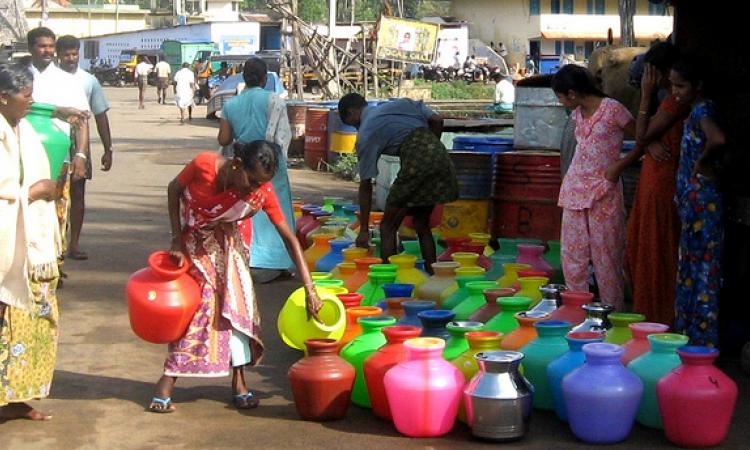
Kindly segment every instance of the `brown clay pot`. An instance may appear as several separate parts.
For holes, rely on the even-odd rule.
[[[501,311],[500,305],[497,303],[497,299],[501,297],[509,297],[514,295],[517,291],[513,288],[495,288],[483,290],[483,294],[486,300],[486,304],[472,314],[468,320],[485,323]]]
[[[346,415],[350,401],[351,392],[355,377],[355,370],[353,366],[338,356],[338,343],[331,339],[310,339],[305,342],[308,355],[291,366],[288,372],[288,376],[296,408],[300,416],[305,420],[322,421],[341,419]]]

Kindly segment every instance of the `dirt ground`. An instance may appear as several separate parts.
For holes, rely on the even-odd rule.
[[[325,423],[302,422],[296,414],[286,378],[287,368],[302,355],[284,346],[276,331],[276,316],[288,294],[300,284],[295,279],[257,286],[267,351],[261,366],[247,371],[249,385],[261,399],[260,408],[242,413],[230,406],[229,379],[180,379],[173,396],[178,411],[167,415],[152,414],[145,411],[166,354],[166,347],[146,343],[131,333],[123,289],[130,274],[144,266],[149,253],[169,246],[169,230],[166,206],[166,186],[184,164],[200,151],[216,149],[217,122],[204,120],[205,107],[197,107],[193,122],[181,126],[176,106],[156,104],[155,88],[148,91],[146,110],[137,110],[137,91],[132,88],[107,88],[115,152],[114,168],[107,174],[95,169],[94,179],[88,184],[87,215],[80,247],[91,255],[89,261],[70,261],[65,264],[69,277],[59,295],[61,303],[60,347],[51,398],[33,404],[55,416],[50,422],[13,421],[0,424],[0,449],[77,448],[260,448],[264,449],[319,448],[488,448],[492,445],[473,440],[467,427],[459,423],[449,435],[438,439],[411,439],[400,436],[391,424],[377,419],[370,411],[352,406],[345,420]],[[512,448],[585,448],[552,413],[534,411],[530,433],[520,442],[503,445]],[[335,179],[331,175],[294,167],[290,172],[295,196],[315,203],[325,195],[356,197],[356,184]],[[724,361],[724,367],[741,388],[733,425],[724,448],[748,448],[750,415],[748,376],[740,374],[736,362]],[[612,448],[669,448],[663,433],[636,425],[628,440]],[[102,153],[98,142],[93,149],[95,162]]]

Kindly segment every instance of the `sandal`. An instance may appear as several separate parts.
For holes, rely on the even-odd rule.
[[[77,251],[69,251],[67,255],[68,258],[75,260],[85,260],[89,259],[87,253],[79,250],[75,250]]]
[[[171,413],[175,411],[175,408],[171,400],[171,396],[164,399],[157,397],[153,397],[149,406],[148,409],[150,412],[159,413]]]
[[[259,400],[253,397],[252,391],[245,394],[235,394],[233,397],[233,403],[236,408],[240,410],[253,409],[259,406]]]

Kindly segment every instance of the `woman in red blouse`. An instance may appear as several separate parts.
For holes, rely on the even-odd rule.
[[[179,340],[170,344],[163,375],[157,383],[156,392],[149,407],[152,412],[172,412],[174,408],[170,396],[177,377],[219,377],[232,373],[233,404],[239,409],[254,408],[259,404],[245,384],[243,366],[257,364],[262,357],[263,345],[260,336],[260,318],[248,264],[249,246],[252,231],[250,218],[261,209],[266,212],[282,238],[295,263],[306,288],[308,314],[315,316],[321,304],[316,294],[298,242],[287,224],[270,181],[277,168],[276,153],[271,142],[255,141],[248,144],[235,144],[235,156],[232,160],[210,152],[200,154],[184,168],[168,186],[168,205],[172,233],[171,254],[176,263],[191,263],[190,273],[202,287],[202,301],[184,336]]]

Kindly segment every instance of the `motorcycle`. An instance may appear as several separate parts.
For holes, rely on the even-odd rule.
[[[428,65],[424,65],[420,67],[421,76],[424,80],[431,81],[442,82],[451,80],[452,76],[449,70],[438,66]]]
[[[491,71],[489,67],[485,64],[479,64],[467,69],[465,69],[465,73],[463,75],[463,79],[468,82],[480,82],[486,83],[490,81]]]
[[[477,67],[471,67],[467,68],[459,69],[456,74],[457,78],[469,83],[475,82],[483,80],[484,72]]]
[[[124,87],[126,84],[126,77],[124,73],[124,70],[117,67],[113,67],[106,63],[99,65],[92,65],[89,70],[90,73],[95,76],[101,85],[107,85],[119,87]]]

